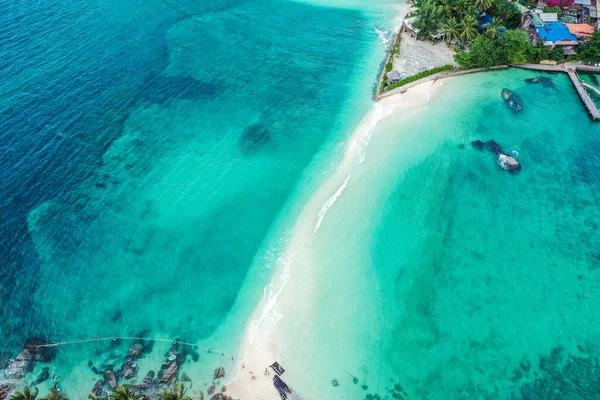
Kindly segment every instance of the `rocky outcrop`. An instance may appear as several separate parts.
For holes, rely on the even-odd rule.
[[[98,396],[101,394],[106,382],[105,380],[100,380],[98,381],[97,381],[93,388],[91,393],[96,396]]]
[[[107,382],[112,389],[116,388],[117,386],[117,380],[115,375],[112,370],[108,369],[104,372],[104,376]]]
[[[151,370],[148,373],[142,382],[141,386],[140,384],[140,389],[143,390],[149,388],[155,376],[155,372]]]
[[[179,366],[174,360],[168,367],[164,373],[160,380],[160,383],[163,384],[169,383],[177,372],[179,368]]]
[[[521,166],[515,158],[506,154],[500,154],[498,157],[498,161],[501,167],[506,170],[510,172],[515,173],[521,170]]]
[[[219,379],[224,377],[225,375],[225,371],[223,367],[220,367],[215,370],[215,379]]]
[[[40,338],[30,338],[24,343],[24,348],[8,365],[5,371],[6,375],[11,378],[22,379],[28,372],[32,371],[34,362],[50,362],[54,358],[55,352],[53,348],[49,347],[37,347],[47,344],[48,342]]]
[[[1,384],[0,387],[0,400],[7,400],[9,397],[10,392],[11,392],[14,387],[14,385],[6,384]]]
[[[500,167],[507,171],[511,173],[516,173],[521,170],[521,166],[519,162],[513,157],[505,153],[502,148],[498,143],[493,140],[484,143],[478,140],[471,142],[474,147],[482,151],[485,147],[489,151],[493,153],[497,156],[497,160]]]
[[[503,89],[502,92],[502,96],[504,100],[507,105],[515,114],[521,112],[523,107],[523,103],[519,96],[518,96],[511,91],[507,89]]]

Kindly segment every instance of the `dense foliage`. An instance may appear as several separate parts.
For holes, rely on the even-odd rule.
[[[506,28],[516,28],[521,21],[521,14],[516,5],[505,0],[418,0],[415,4],[417,18],[414,24],[418,31],[419,38],[426,40],[433,36],[441,36],[447,41],[460,41],[466,43],[474,41],[481,33],[489,37],[495,37]],[[480,27],[480,20],[487,14],[493,18],[492,22]]]
[[[557,13],[559,18],[560,18],[563,16],[563,12],[561,8],[558,6],[552,6],[554,7],[547,6],[546,8],[545,6],[543,12],[546,13]]]
[[[591,62],[600,62],[600,31],[596,31],[592,36],[588,42],[584,44],[579,46],[578,58],[584,61]]]
[[[493,38],[480,35],[472,43],[469,51],[460,53],[455,55],[455,60],[463,69],[474,68],[487,68],[498,65],[511,64],[520,64],[529,61],[533,61],[535,51],[528,38],[527,34],[520,30],[509,30]]]
[[[410,83],[418,80],[435,74],[440,72],[454,70],[454,65],[447,65],[439,67],[433,69],[421,72],[397,82],[390,84],[385,90],[390,90],[399,87],[403,86]]]

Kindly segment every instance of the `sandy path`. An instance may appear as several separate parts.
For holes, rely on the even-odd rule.
[[[326,212],[338,198],[343,202],[343,191],[351,176],[352,169],[361,163],[367,141],[363,138],[370,136],[375,126],[383,119],[397,115],[401,115],[407,111],[423,109],[428,103],[437,85],[430,81],[411,89],[403,95],[392,96],[374,104],[350,137],[346,153],[338,169],[312,196],[301,212],[291,233],[289,243],[280,258],[280,262],[272,278],[270,287],[274,289],[268,292],[255,309],[252,315],[239,351],[238,362],[233,372],[234,380],[228,384],[227,395],[246,400],[278,400],[279,396],[272,383],[273,372],[265,376],[265,369],[276,360],[281,360],[297,349],[293,337],[283,335],[285,321],[280,316],[285,315],[292,315],[296,318],[306,318],[310,324],[310,313],[314,306],[310,301],[314,297],[314,266],[303,256],[301,266],[294,262],[309,250],[311,237],[321,224],[327,222]],[[286,373],[293,374],[294,370]]]

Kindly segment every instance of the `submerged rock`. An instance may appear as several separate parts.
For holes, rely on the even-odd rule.
[[[553,82],[551,78],[545,77],[534,77],[536,78],[531,78],[525,79],[525,82],[535,84],[542,84],[542,86],[547,87],[555,87]]]
[[[215,385],[211,385],[208,389],[207,392],[210,396],[211,395],[215,392],[216,388]]]
[[[95,395],[95,396],[99,396],[101,394],[106,382],[105,380],[101,380],[97,381],[93,388],[91,393]]]
[[[271,135],[269,129],[265,124],[260,123],[256,123],[246,127],[239,140],[239,145],[241,150],[244,154],[248,155],[252,154],[256,152],[263,146],[271,140]]]
[[[523,103],[519,96],[518,96],[511,91],[507,89],[503,89],[502,92],[502,96],[504,100],[507,105],[515,114],[521,112],[523,107]]]
[[[37,385],[49,379],[50,378],[49,369],[48,367],[44,367],[42,373],[39,374],[37,378],[34,382],[34,383],[32,384]]]
[[[155,376],[155,372],[151,370],[148,373],[142,382],[141,386],[140,384],[140,389],[144,390],[148,388],[150,385]]]
[[[487,149],[494,153],[498,155],[503,153],[503,151],[501,147],[498,143],[493,140],[491,140],[486,143]]]
[[[225,371],[223,367],[220,367],[215,370],[215,379],[217,379],[221,378],[225,376]]]
[[[485,146],[484,142],[483,142],[479,140],[474,140],[476,141],[472,141],[471,144],[472,146],[479,150],[483,150]]]
[[[339,385],[339,381],[338,383],[337,379],[333,379],[332,381],[332,385],[335,387],[338,387]]]

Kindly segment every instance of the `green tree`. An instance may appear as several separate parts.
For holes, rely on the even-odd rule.
[[[145,397],[143,394],[137,393],[137,390],[129,385],[119,385],[114,390],[109,396],[109,400],[140,400]]]
[[[171,389],[164,388],[162,392],[158,396],[159,400],[193,400],[188,396],[186,395],[187,389],[184,385],[176,382],[174,382]]]
[[[438,8],[440,13],[440,17],[443,19],[448,19],[452,17],[453,13],[454,4],[454,0],[439,0],[437,4],[438,4]]]
[[[579,47],[579,51],[578,58],[584,61],[591,62],[600,62],[600,31],[596,31],[589,40],[587,44],[581,45]]]
[[[506,54],[506,62],[510,64],[521,64],[527,61],[530,54],[532,46],[526,32],[519,30],[509,30],[499,36],[498,41],[500,46]]]
[[[478,33],[478,28],[477,30],[478,25],[477,20],[471,16],[467,16],[459,23],[457,28],[459,36],[462,40],[469,42],[473,40],[477,37]]]
[[[484,34],[487,38],[494,39],[498,38],[501,32],[505,31],[505,28],[501,19],[493,19],[492,23],[487,23],[483,26],[485,30]]]
[[[41,400],[68,400],[67,395],[61,392],[60,391],[57,386],[57,383],[55,383],[52,388],[50,393],[42,398]]]
[[[493,4],[488,12],[492,17],[502,19],[504,22],[506,27],[510,29],[517,28],[521,21],[521,13],[518,9],[514,3],[511,3],[506,0],[493,0]]]
[[[481,9],[481,10],[486,11],[490,8],[493,4],[492,0],[475,0],[475,5]]]
[[[11,395],[11,400],[36,400],[39,392],[39,389],[35,386],[32,392],[29,387],[25,386],[22,392],[16,392],[15,394]]]
[[[419,31],[418,36],[423,39],[428,39],[432,33],[436,32],[440,25],[440,10],[434,0],[423,0],[419,5],[417,18],[415,22],[415,26]]]
[[[564,15],[563,14],[561,7],[557,6],[552,7],[546,6],[543,11],[545,13],[556,13],[558,14],[558,18],[560,18]]]
[[[460,52],[462,53],[455,54],[453,58],[454,58],[455,62],[463,69],[470,69],[474,67],[474,65],[471,58],[471,53],[469,52]]]
[[[459,37],[460,27],[459,22],[453,17],[446,21],[446,23],[442,25],[441,30],[445,37],[446,41],[451,41],[456,39]]]

